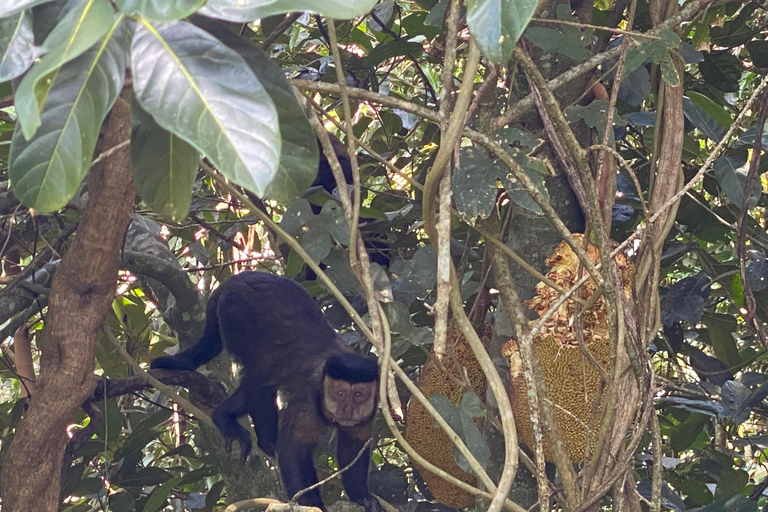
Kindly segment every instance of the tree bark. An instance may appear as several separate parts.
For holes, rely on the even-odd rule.
[[[40,373],[29,409],[19,425],[4,462],[2,474],[3,508],[5,512],[54,511],[59,509],[63,452],[67,443],[66,426],[84,400],[92,394],[96,381],[94,373],[97,337],[115,294],[119,252],[128,225],[135,196],[129,147],[124,146],[91,168],[88,201],[72,245],[65,255],[52,283],[48,313],[41,343]],[[117,101],[106,123],[103,148],[110,149],[131,137],[130,98]]]

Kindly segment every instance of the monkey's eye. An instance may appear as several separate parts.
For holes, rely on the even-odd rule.
[[[339,390],[336,392],[336,396],[340,398],[343,398],[345,396],[345,392],[343,390]]]
[[[359,391],[358,391],[354,393],[354,398],[357,399],[361,399],[363,397],[363,393]]]

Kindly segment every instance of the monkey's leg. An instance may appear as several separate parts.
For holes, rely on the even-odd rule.
[[[381,511],[379,501],[368,492],[367,482],[371,448],[369,445],[363,452],[355,463],[342,474],[342,481],[349,500],[365,506],[367,512],[377,512]],[[341,428],[337,429],[338,440],[337,445],[337,462],[339,469],[344,468],[353,461],[364,447],[371,434],[371,427],[368,425],[363,427],[347,429]]]
[[[253,423],[257,436],[257,445],[269,456],[274,458],[278,435],[278,410],[276,402],[277,390],[274,386],[262,386],[248,385],[248,389],[245,397],[247,410]],[[250,380],[246,380],[246,384],[250,384]]]
[[[317,476],[312,455],[314,444],[308,445],[297,440],[283,432],[280,437],[277,449],[277,458],[280,471],[289,500],[298,492],[316,483]],[[322,501],[319,489],[314,489],[304,494],[297,500],[300,505],[317,507],[322,510],[326,510]]]
[[[226,442],[226,449],[231,452],[232,441],[237,440],[240,444],[241,452],[243,460],[247,458],[251,450],[251,438],[249,432],[238,423],[238,418],[246,414],[248,411],[246,404],[246,392],[242,384],[230,397],[219,405],[213,412],[211,416],[213,421],[219,429]]]

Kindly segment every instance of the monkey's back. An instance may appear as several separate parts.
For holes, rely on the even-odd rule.
[[[215,315],[224,345],[228,352],[247,367],[249,372],[257,372],[264,383],[283,383],[292,378],[308,377],[305,372],[315,372],[329,353],[349,350],[338,339],[336,333],[325,319],[318,305],[298,283],[289,278],[262,272],[244,272],[227,279],[212,295],[208,305],[209,318]],[[286,364],[287,360],[295,361],[296,365]]]

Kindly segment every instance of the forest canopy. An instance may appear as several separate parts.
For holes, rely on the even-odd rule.
[[[202,335],[207,299],[227,278],[250,270],[292,277],[310,294],[342,341],[361,354],[378,356],[381,377],[368,486],[386,511],[506,510],[751,511],[768,508],[768,376],[766,372],[768,285],[765,148],[768,144],[768,12],[761,2],[733,0],[322,0],[3,0],[0,9],[0,493],[3,510],[127,511],[277,509],[295,497],[286,495],[273,460],[259,451],[243,462],[237,448],[229,452],[210,415],[239,385],[238,365],[225,353],[197,372],[150,369],[151,361],[189,347]],[[324,501],[333,512],[347,508],[332,434],[314,455]]]

